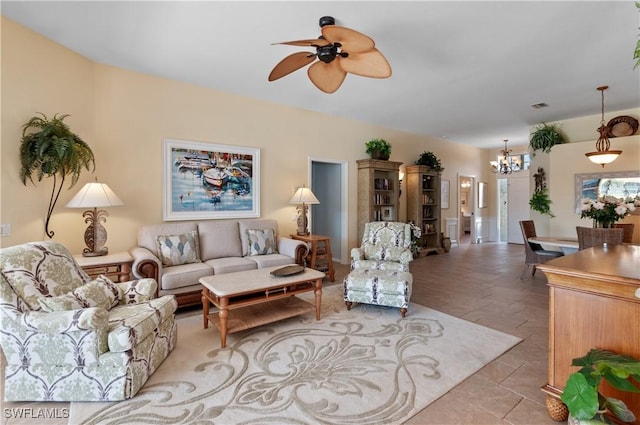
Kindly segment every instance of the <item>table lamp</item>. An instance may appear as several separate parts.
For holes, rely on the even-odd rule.
[[[98,183],[96,178],[96,182],[86,184],[71,200],[66,206],[69,208],[91,208],[84,212],[85,221],[88,225],[84,235],[85,243],[87,247],[83,250],[83,256],[88,257],[102,256],[108,254],[108,248],[103,246],[107,239],[107,232],[101,223],[105,223],[108,213],[104,210],[98,210],[98,208],[107,207],[123,206],[124,204],[106,183]]]
[[[307,227],[308,223],[307,210],[308,212],[308,204],[320,204],[319,200],[315,196],[310,189],[304,186],[298,188],[289,201],[289,204],[296,204],[298,213],[297,222],[298,227],[297,231],[297,235],[306,236],[310,234]]]

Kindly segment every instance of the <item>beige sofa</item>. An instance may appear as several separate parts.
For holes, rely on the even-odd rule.
[[[308,246],[303,242],[278,235],[278,221],[270,219],[248,219],[246,220],[218,220],[179,222],[167,222],[162,224],[142,226],[138,234],[138,246],[129,251],[134,258],[133,273],[136,278],[154,278],[158,283],[158,295],[175,295],[180,307],[201,303],[201,286],[199,282],[200,277],[296,263],[304,266],[304,259],[308,253]],[[255,238],[272,235],[271,247],[268,239],[263,246]]]

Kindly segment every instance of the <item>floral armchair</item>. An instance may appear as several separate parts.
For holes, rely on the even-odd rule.
[[[351,250],[351,270],[361,269],[374,270],[383,270],[409,272],[409,263],[414,259],[410,248],[411,242],[411,227],[408,223],[379,221],[381,222],[370,222],[365,224],[361,246]]]
[[[172,295],[155,298],[157,285],[154,279],[143,279],[114,284],[105,275],[93,280],[80,268],[66,248],[56,241],[28,243],[0,250],[0,345],[6,357],[4,389],[6,401],[116,401],[133,397],[175,346],[177,337],[175,318],[176,302]]]

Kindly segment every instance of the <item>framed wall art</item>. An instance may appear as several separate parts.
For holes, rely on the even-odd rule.
[[[450,198],[450,181],[446,179],[442,179],[441,182],[441,209],[447,209],[451,206],[449,206]]]
[[[575,203],[576,213],[580,213],[580,206],[582,198],[595,199],[601,196],[612,196],[618,198],[635,197],[640,195],[640,171],[631,171],[627,172],[611,172],[595,173],[575,174]],[[640,214],[640,210],[636,209],[632,214]]]
[[[381,217],[383,221],[393,221],[393,208],[391,207],[382,207],[381,210]]]
[[[164,187],[163,206],[163,221],[240,218],[255,218],[260,216],[260,149],[254,148],[169,139],[164,139],[163,182]]]

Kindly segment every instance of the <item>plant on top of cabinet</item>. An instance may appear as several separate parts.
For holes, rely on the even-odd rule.
[[[373,139],[365,143],[366,149],[366,153],[370,155],[372,159],[388,160],[390,156],[391,152],[391,146],[386,140],[382,139]]]
[[[435,154],[429,151],[430,152],[426,151],[421,154],[419,158],[415,163],[415,165],[422,165],[427,166],[436,171],[441,171],[445,169],[441,166],[441,162]]]
[[[68,189],[72,188],[77,182],[82,168],[95,170],[95,159],[91,148],[62,121],[69,115],[67,114],[60,115],[56,114],[49,120],[43,113],[37,113],[40,115],[32,117],[24,126],[19,155],[21,164],[20,177],[22,182],[26,187],[28,178],[35,185],[33,178],[35,173],[39,182],[45,177],[53,177],[53,186],[45,223],[45,232],[50,239],[55,235],[48,228],[50,218],[67,176],[71,176],[71,182]],[[38,131],[28,132],[34,129]]]
[[[547,124],[543,122],[537,126],[535,130],[531,134],[529,147],[534,157],[537,150],[541,150],[544,152],[549,153],[553,145],[566,143],[565,137],[560,131],[558,125],[554,124]]]

